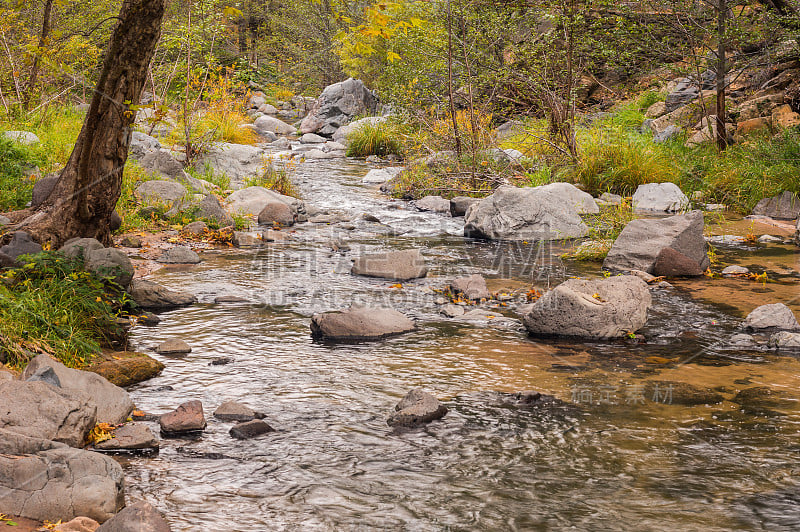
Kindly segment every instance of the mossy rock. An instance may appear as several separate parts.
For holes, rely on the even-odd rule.
[[[87,370],[99,374],[114,384],[121,387],[127,387],[157,376],[166,367],[162,363],[145,354],[133,352],[111,352],[104,355],[90,366]]]

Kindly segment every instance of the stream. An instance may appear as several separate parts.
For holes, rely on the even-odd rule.
[[[673,288],[653,289],[653,306],[641,341],[592,342],[530,339],[512,313],[533,285],[542,292],[573,275],[599,276],[599,266],[560,260],[565,244],[478,242],[462,238],[463,219],[419,211],[360,182],[369,167],[362,162],[342,159],[300,163],[294,181],[305,202],[323,211],[344,213],[352,221],[330,224],[301,224],[289,230],[293,239],[258,250],[209,250],[200,266],[164,269],[152,275],[156,283],[197,294],[199,304],[162,314],[158,327],[135,327],[130,346],[165,363],[163,374],[130,390],[138,409],[161,414],[192,398],[202,400],[209,426],[198,439],[162,439],[159,455],[122,457],[128,500],[144,499],[165,512],[174,530],[235,531],[299,530],[704,530],[795,530],[800,528],[800,410],[797,406],[800,360],[770,351],[738,351],[725,346],[744,316],[757,305],[784,301],[800,316],[797,248],[786,245],[717,244],[720,261],[767,268],[778,282],[763,285],[746,279],[678,281]],[[378,342],[336,345],[311,340],[309,324],[312,313],[343,308],[357,302],[394,307],[418,321],[416,332]],[[472,322],[439,316],[436,300],[448,280],[471,273],[483,273],[491,290],[511,294],[494,318]],[[413,247],[421,249],[431,269],[427,278],[401,283],[350,275],[351,259],[361,253]],[[385,421],[399,399],[416,386],[433,393],[451,409],[443,419],[416,430],[393,430]],[[237,400],[262,412],[277,431],[253,440],[236,441],[227,434],[231,424],[216,420],[211,414],[224,400]],[[717,405],[681,406],[642,389],[649,380],[687,383],[717,389],[726,399]],[[783,412],[752,414],[729,400],[744,388],[768,385],[792,396]],[[181,338],[193,347],[184,357],[164,357],[151,350],[168,338]],[[561,399],[539,407],[516,404],[513,393],[532,389]],[[239,296],[248,303],[214,304],[219,295]],[[744,231],[746,222],[732,221],[718,233]],[[333,252],[331,240],[349,244],[349,252]],[[229,365],[210,365],[220,357],[231,357]]]

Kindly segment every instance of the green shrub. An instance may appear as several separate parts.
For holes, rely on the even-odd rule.
[[[402,144],[400,141],[400,128],[398,124],[388,120],[375,124],[364,123],[348,135],[348,147],[346,155],[352,157],[365,157],[371,155],[384,156],[390,154],[402,155]]]

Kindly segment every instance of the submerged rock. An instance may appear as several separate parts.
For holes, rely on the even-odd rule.
[[[645,397],[653,402],[665,404],[669,404],[689,406],[720,403],[725,399],[722,395],[709,388],[692,385],[687,383],[672,381],[646,381],[644,389]]]
[[[760,306],[749,313],[743,324],[744,329],[759,330],[776,329],[790,331],[800,330],[800,326],[791,309],[782,303],[774,303]]]
[[[409,332],[415,329],[414,322],[398,311],[386,308],[360,307],[351,307],[350,309],[341,311],[333,311],[313,315],[311,322],[311,329],[313,337],[337,340],[373,340]]]
[[[384,253],[365,255],[356,258],[351,270],[353,274],[397,280],[408,280],[427,276],[428,270],[423,257],[418,249],[407,249],[409,250],[392,251]]]
[[[748,413],[760,415],[780,415],[786,411],[795,411],[798,403],[796,399],[791,397],[785,392],[771,388],[767,386],[761,386],[742,390],[731,400],[735,403],[739,404]]]
[[[396,412],[388,418],[387,424],[391,426],[397,426],[412,427],[422,425],[441,418],[445,416],[448,411],[447,407],[443,405],[432,395],[418,388],[410,391],[395,407]]]
[[[634,276],[618,276],[605,279],[590,280],[580,279],[569,279],[538,299],[529,312],[523,316],[523,323],[531,334],[536,335],[579,337],[593,339],[620,338],[636,331],[644,325],[647,319],[647,312],[651,304],[651,295],[645,282]]]

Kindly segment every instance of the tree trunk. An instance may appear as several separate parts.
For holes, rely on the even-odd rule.
[[[94,92],[90,107],[72,153],[49,197],[37,208],[14,212],[8,215],[15,224],[12,229],[25,231],[42,244],[49,242],[54,250],[72,237],[94,237],[106,245],[111,243],[110,221],[121,191],[123,169],[127,159],[129,144],[136,112],[132,105],[138,103],[141,91],[146,81],[148,67],[160,34],[161,23],[164,12],[165,0],[125,0],[105,56],[102,71]]]
[[[717,26],[718,40],[716,75],[716,143],[719,150],[724,151],[728,145],[726,126],[726,79],[727,75],[726,54],[726,29],[728,13],[728,4],[727,0],[718,0],[718,22]]]
[[[49,37],[51,26],[53,0],[46,0],[43,15],[43,19],[38,46],[31,69],[28,83],[23,104],[25,111],[29,108],[32,95],[36,85],[41,62],[41,55]]]

